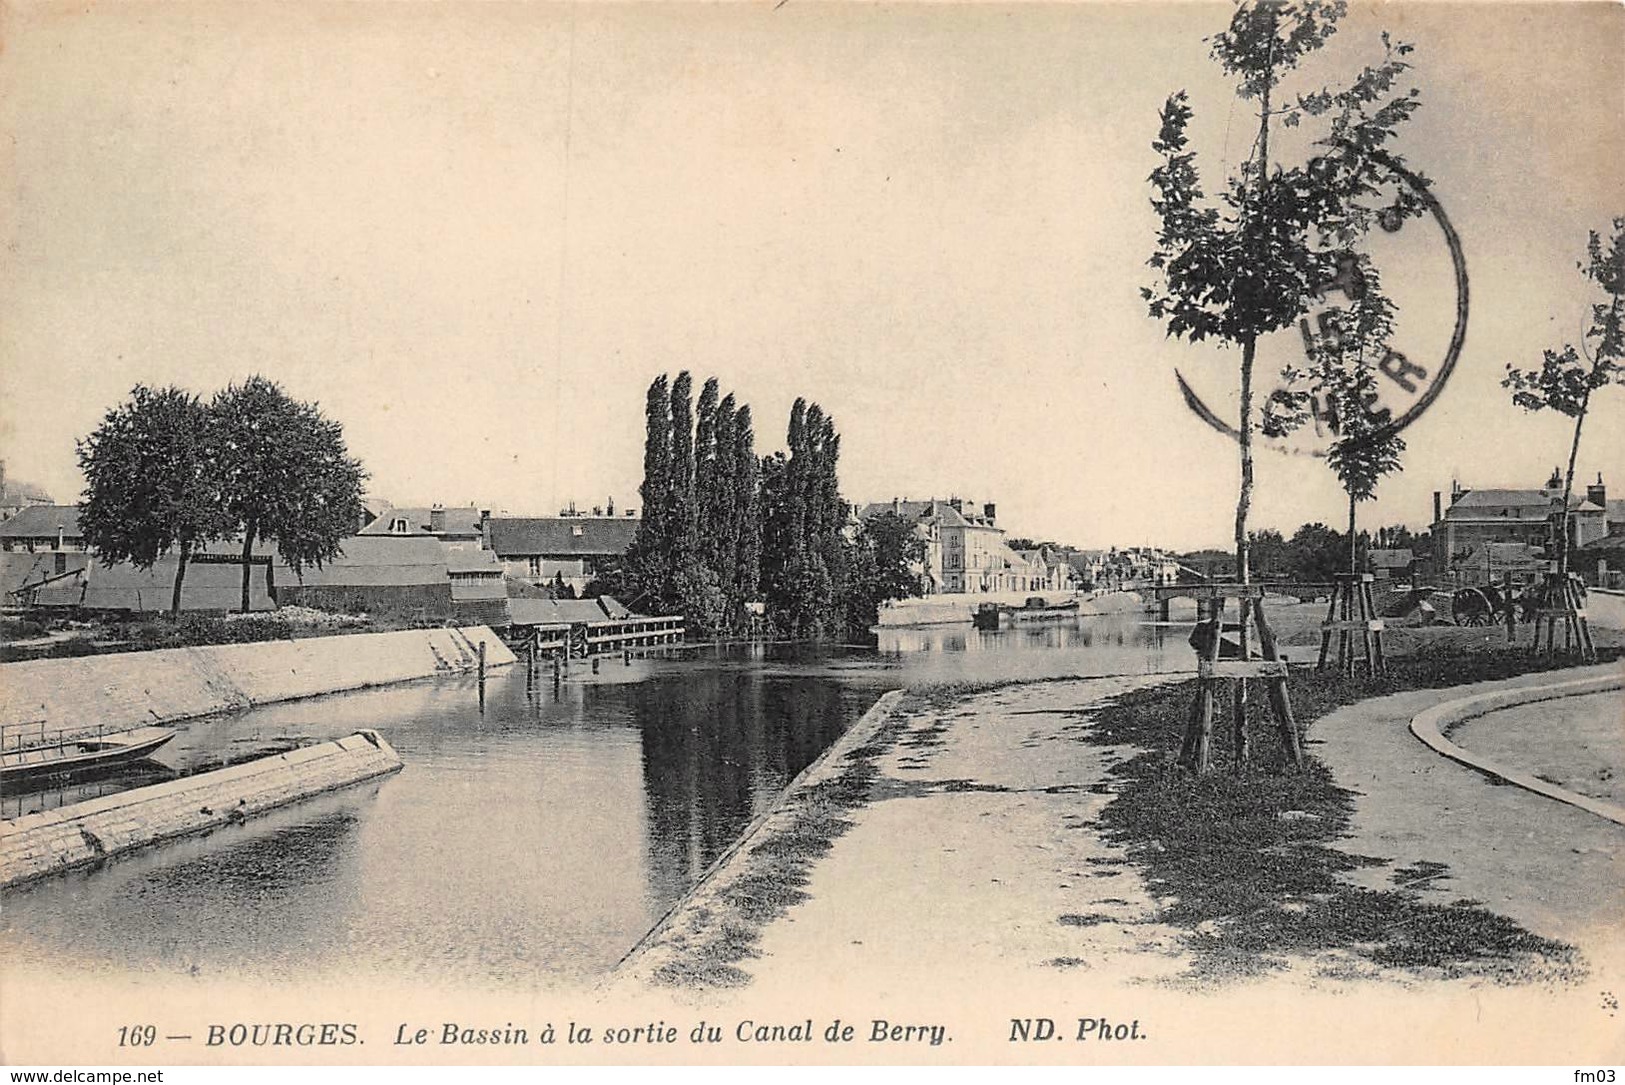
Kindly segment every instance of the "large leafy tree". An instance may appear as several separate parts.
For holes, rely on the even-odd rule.
[[[873,601],[876,606],[885,602],[922,595],[925,589],[923,569],[926,556],[926,543],[919,533],[916,524],[903,515],[886,510],[864,520],[857,544],[872,553],[874,568]]]
[[[1583,275],[1599,288],[1604,298],[1591,304],[1591,321],[1578,347],[1566,342],[1560,351],[1545,349],[1540,369],[1522,370],[1509,365],[1502,384],[1513,392],[1513,402],[1529,411],[1552,410],[1573,420],[1556,545],[1560,574],[1567,573],[1569,544],[1569,506],[1582,430],[1596,392],[1611,385],[1625,384],[1625,216],[1612,219],[1612,238],[1605,239],[1594,230],[1589,236],[1586,261],[1578,265]]]
[[[106,566],[125,561],[149,570],[162,554],[173,551],[178,556],[170,612],[179,613],[188,561],[200,547],[226,536],[232,525],[223,503],[224,482],[217,450],[212,444],[209,412],[195,395],[176,387],[156,389],[137,384],[127,400],[110,410],[92,434],[77,443],[78,462],[87,482],[78,520],[87,544]]]
[[[1287,100],[1281,82],[1333,35],[1347,5],[1341,0],[1256,0],[1238,5],[1227,29],[1210,39],[1212,57],[1233,81],[1236,98],[1256,105],[1256,133],[1247,156],[1222,180],[1216,199],[1205,192],[1187,131],[1193,112],[1184,90],[1170,96],[1161,110],[1161,128],[1151,147],[1163,160],[1151,175],[1152,205],[1162,223],[1150,263],[1158,281],[1142,290],[1151,316],[1164,324],[1168,335],[1197,342],[1212,338],[1239,349],[1239,481],[1234,534],[1238,578],[1250,582],[1248,521],[1254,489],[1254,367],[1260,338],[1293,326],[1337,273],[1345,251],[1379,214],[1415,214],[1418,199],[1406,193],[1388,202],[1382,196],[1396,160],[1387,144],[1418,104],[1418,91],[1395,92],[1410,47],[1388,43],[1383,62],[1363,69],[1345,91],[1316,90]],[[1324,118],[1325,134],[1309,143],[1317,153],[1303,162],[1288,164],[1271,157],[1271,139],[1278,125],[1297,128],[1308,118]],[[1279,429],[1292,420],[1278,417],[1273,423]],[[1245,610],[1241,637],[1247,637]]]
[[[218,392],[210,407],[211,442],[219,457],[224,511],[242,543],[242,610],[249,610],[251,563],[256,542],[274,543],[284,560],[296,573],[307,564],[321,565],[341,552],[341,540],[354,532],[361,519],[363,486],[367,476],[359,462],[348,454],[340,424],[325,417],[316,404],[292,400],[279,385],[258,375]]]

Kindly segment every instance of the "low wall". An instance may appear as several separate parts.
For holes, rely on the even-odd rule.
[[[985,603],[996,603],[1007,607],[1020,608],[1033,597],[1044,598],[1048,604],[1061,604],[1074,599],[1081,601],[1080,613],[1087,615],[1136,609],[1140,606],[1140,598],[1132,593],[1113,593],[1099,598],[1107,600],[1106,608],[1090,609],[1096,602],[1080,592],[1033,590],[1020,592],[984,593],[941,593],[931,596],[890,601],[879,609],[877,625],[881,627],[896,627],[964,623],[971,622],[978,607]]]
[[[1436,752],[1498,780],[1586,810],[1625,826],[1625,807],[1576,793],[1542,778],[1499,763],[1458,746],[1447,737],[1455,726],[1499,710],[1535,703],[1616,690],[1625,688],[1625,678],[1614,664],[1591,669],[1586,677],[1531,686],[1518,686],[1453,700],[1428,708],[1413,718],[1409,728],[1414,735]]]
[[[374,731],[363,731],[349,737],[200,774],[0,822],[0,886],[9,886],[88,864],[147,845],[242,821],[268,810],[400,770],[403,765],[397,753]]]
[[[930,600],[916,599],[895,601],[882,606],[878,613],[878,626],[886,628],[949,624],[963,624],[971,622],[975,604],[964,602],[939,602],[940,597],[934,597]]]
[[[478,643],[485,642],[488,668],[512,665],[516,657],[488,627],[478,626],[335,636],[28,661],[0,665],[0,738],[8,748],[38,732],[70,736],[170,722],[273,702],[440,675],[474,672],[478,665]]]

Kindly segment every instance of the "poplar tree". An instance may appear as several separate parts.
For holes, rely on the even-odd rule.
[[[674,572],[683,570],[692,559],[696,548],[696,517],[694,479],[694,417],[692,399],[692,378],[687,370],[680,372],[672,383],[670,397],[670,481],[665,510],[667,539]]]
[[[694,471],[694,496],[696,531],[696,560],[713,572],[718,568],[715,561],[720,518],[719,495],[717,486],[716,437],[718,402],[718,380],[712,376],[705,381],[695,408]]]
[[[751,407],[742,404],[735,413],[733,429],[734,482],[737,537],[733,547],[734,599],[738,607],[759,600],[762,557],[763,515],[761,466],[756,456]]]
[[[725,625],[731,632],[738,624],[741,601],[738,597],[735,568],[739,539],[737,477],[735,442],[736,408],[733,394],[729,393],[717,405],[714,412],[712,464],[709,479],[709,502],[702,502],[702,514],[709,523],[704,533],[704,561],[715,575],[723,593],[726,614]]]
[[[657,611],[665,609],[665,589],[670,578],[669,543],[666,527],[671,485],[671,445],[670,392],[667,375],[661,374],[650,385],[646,395],[646,431],[644,457],[644,477],[640,489],[642,517],[625,561],[627,577],[634,591],[633,604],[641,603]]]

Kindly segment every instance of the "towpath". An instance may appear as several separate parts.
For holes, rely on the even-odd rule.
[[[1091,830],[1118,783],[1109,766],[1135,751],[1088,742],[1091,706],[1164,677],[1043,682],[954,697],[909,697],[871,744],[869,797],[841,814],[847,824],[807,866],[786,906],[751,913],[726,886],[752,879],[750,842],[680,909],[670,929],[628,962],[615,986],[696,993],[683,979],[694,959],[716,949],[714,931],[728,931],[731,981],[753,1005],[791,1004],[800,993],[864,995],[909,1004],[932,998],[962,1004],[967,993],[1023,991],[1037,999],[1118,992],[1106,1001],[1185,1013],[1193,933],[1159,921],[1160,905],[1122,851]],[[1474,899],[1539,935],[1573,943],[1585,963],[1584,979],[1558,992],[1495,988],[1495,982],[1363,968],[1329,969],[1326,955],[1224,990],[1224,1021],[1246,1023],[1221,1048],[1240,1058],[1334,1057],[1449,1058],[1439,1021],[1474,1013],[1457,1038],[1510,1058],[1533,1043],[1547,1062],[1563,1050],[1555,1033],[1508,1033],[1506,1020],[1589,1020],[1572,1053],[1620,1044],[1608,1000],[1625,990],[1619,901],[1625,897],[1620,859],[1625,827],[1493,780],[1433,752],[1407,730],[1412,716],[1428,707],[1490,689],[1550,683],[1555,676],[1534,674],[1506,681],[1398,694],[1342,708],[1315,722],[1308,747],[1356,797],[1351,836],[1337,847],[1379,861],[1345,876],[1372,889],[1413,891],[1440,905]],[[1282,997],[1326,1022],[1326,1030],[1260,1036],[1257,1015],[1278,1012]],[[1353,1022],[1393,1022],[1381,1045],[1365,1048]],[[1210,1035],[1188,1050],[1214,1058],[1222,1046]],[[1608,673],[1595,667],[1556,677]]]

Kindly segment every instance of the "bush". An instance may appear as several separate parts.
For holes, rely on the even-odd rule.
[[[45,626],[38,622],[32,620],[19,618],[2,618],[0,622],[0,637],[7,641],[29,639],[44,636],[46,632]]]

